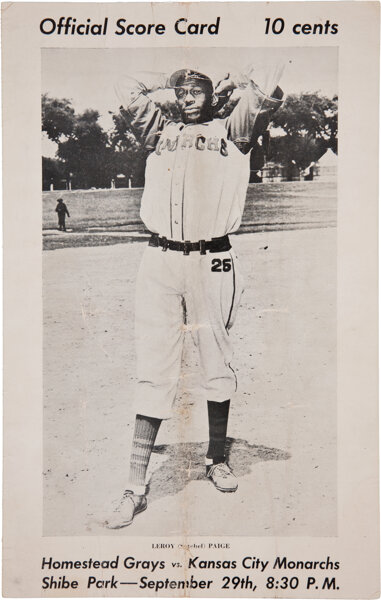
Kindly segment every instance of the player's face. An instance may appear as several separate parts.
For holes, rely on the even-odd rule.
[[[197,83],[186,83],[176,89],[176,96],[184,123],[197,123],[202,122],[208,119],[208,114],[210,106],[210,98],[203,86]]]

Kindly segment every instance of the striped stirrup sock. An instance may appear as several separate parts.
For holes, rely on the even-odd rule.
[[[136,416],[134,433],[130,460],[129,487],[134,493],[141,494],[145,494],[145,482],[147,469],[152,451],[160,425],[162,420],[160,419],[149,417],[138,414]]]

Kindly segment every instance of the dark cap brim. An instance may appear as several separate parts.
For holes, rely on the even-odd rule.
[[[170,77],[169,81],[170,87],[176,87],[179,85],[179,81],[186,82],[198,81],[207,83],[213,87],[213,84],[210,78],[203,74],[199,72],[189,69],[182,69],[173,73]]]

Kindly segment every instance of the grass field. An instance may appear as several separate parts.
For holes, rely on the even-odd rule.
[[[140,201],[143,189],[93,190],[65,192],[59,191],[43,193],[43,249],[54,249],[66,247],[93,246],[105,245],[136,240],[136,234],[144,234],[146,231],[139,217]],[[241,226],[239,232],[275,231],[289,229],[305,229],[336,226],[336,184],[332,182],[311,181],[313,182],[289,182],[258,184],[251,184],[248,188],[246,204]],[[72,218],[67,219],[68,233],[57,232],[56,199],[63,196]]]

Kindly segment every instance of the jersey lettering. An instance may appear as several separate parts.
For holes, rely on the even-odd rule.
[[[181,146],[183,148],[192,148],[194,143],[194,137],[193,135],[185,134],[184,136],[183,134]]]
[[[208,150],[214,151],[218,151],[219,149],[219,142],[220,140],[216,137],[212,137],[214,138],[208,138],[207,142],[207,146]]]
[[[220,151],[222,156],[228,156],[228,152],[226,140],[222,138],[221,141],[221,146]]]
[[[195,136],[191,134],[186,134],[175,138],[166,138],[164,139],[160,138],[155,149],[155,153],[160,156],[165,151],[174,152],[177,148],[180,140],[180,148],[187,150],[193,148],[200,151],[204,151],[206,149],[210,151],[215,151],[220,152],[221,156],[228,157],[228,147],[227,142],[224,138],[212,137],[207,138],[204,136],[199,134]]]
[[[157,155],[161,155],[161,152],[166,149],[171,152],[172,152],[176,149],[178,144],[179,136],[178,136],[174,139],[172,139],[168,138],[164,140],[159,139],[159,140],[156,146],[155,151]]]
[[[198,135],[196,139],[196,149],[199,150],[203,150],[205,149],[205,145],[206,139],[204,136],[200,135]]]

